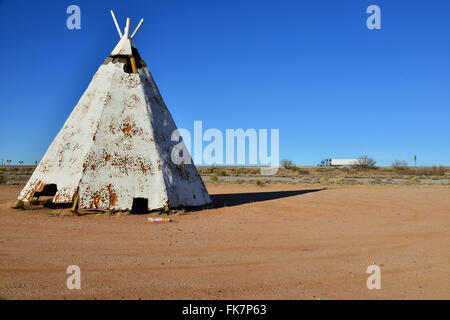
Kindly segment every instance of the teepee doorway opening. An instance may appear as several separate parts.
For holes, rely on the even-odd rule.
[[[149,210],[148,209],[148,199],[146,198],[133,198],[133,200],[131,212],[133,214],[147,214]]]
[[[54,197],[57,191],[57,185],[55,184],[48,184],[44,186],[44,188],[39,192],[35,192],[33,196],[37,198],[45,196],[48,197]]]

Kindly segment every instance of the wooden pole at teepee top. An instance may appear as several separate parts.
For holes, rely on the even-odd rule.
[[[114,10],[110,10],[111,14],[115,24],[117,30],[119,34],[120,38],[124,37],[123,36],[118,24],[117,20],[113,11]]]
[[[130,38],[132,38],[130,39],[134,38],[135,35],[141,26],[144,21],[144,19],[141,19],[138,25],[133,33]]]

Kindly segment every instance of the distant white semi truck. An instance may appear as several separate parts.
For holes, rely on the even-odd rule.
[[[358,165],[358,159],[340,159],[333,158],[329,159],[325,159],[320,162],[317,166],[354,166]]]

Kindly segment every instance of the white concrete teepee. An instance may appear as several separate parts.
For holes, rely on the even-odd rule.
[[[142,24],[142,20],[132,35],[129,34],[130,22],[128,17],[123,35],[111,10],[111,12],[121,39],[110,55],[99,68],[88,87],[52,143],[18,198],[25,202],[42,195],[54,195],[53,203],[77,203],[80,208],[111,210],[131,210],[138,202],[147,206],[148,210],[190,206],[201,206],[211,202],[209,195],[192,161],[188,163],[175,164],[171,159],[171,151],[178,142],[171,141],[171,135],[177,128],[162,98],[150,72],[134,45],[132,39]]]

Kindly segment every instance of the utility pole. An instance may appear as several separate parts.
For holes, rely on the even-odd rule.
[[[416,168],[416,163],[417,157],[415,154],[414,159],[415,166]]]

